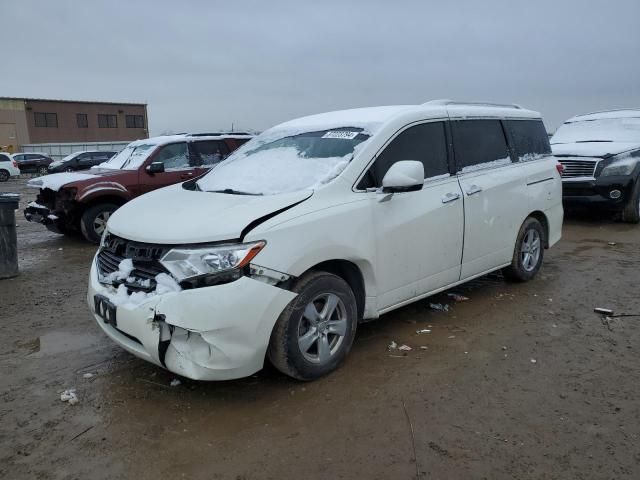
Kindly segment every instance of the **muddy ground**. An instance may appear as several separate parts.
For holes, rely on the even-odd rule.
[[[548,252],[540,275],[529,284],[506,284],[500,276],[486,277],[458,290],[471,299],[457,304],[443,295],[405,307],[361,328],[347,362],[335,373],[314,383],[297,383],[268,368],[249,379],[217,383],[199,383],[182,379],[180,386],[168,386],[175,376],[126,353],[101,334],[85,306],[86,279],[95,247],[27,223],[17,212],[21,276],[0,283],[0,477],[10,479],[69,479],[170,478],[225,479],[456,478],[583,479],[640,478],[640,317],[622,317],[605,324],[592,308],[605,305],[620,313],[640,313],[640,227],[621,224],[601,216],[567,218],[562,242]],[[35,193],[24,188],[24,179],[0,185],[0,191],[23,192],[22,207]],[[76,387],[80,403],[72,406],[60,401],[60,391]],[[431,311],[429,301],[450,303],[450,312]],[[387,351],[390,341],[411,346],[410,352]],[[416,334],[416,330],[430,328],[432,333]]]

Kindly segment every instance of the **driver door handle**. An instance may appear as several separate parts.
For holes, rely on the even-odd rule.
[[[442,203],[444,204],[452,202],[460,198],[460,194],[458,193],[449,192],[442,197]]]
[[[469,196],[482,192],[483,189],[481,187],[474,184],[469,187],[469,188],[466,192],[467,196]]]

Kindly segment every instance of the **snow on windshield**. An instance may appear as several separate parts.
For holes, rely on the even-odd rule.
[[[356,151],[370,136],[362,128],[348,127],[302,131],[272,129],[255,138],[236,151],[226,160],[222,162],[198,182],[200,189],[208,191],[220,191],[229,190],[252,194],[277,194],[318,187],[337,177],[346,167]]]
[[[99,168],[131,170],[137,170],[154,150],[157,144],[151,143],[140,143],[134,142],[126,147],[116,155],[107,161],[100,164]]]
[[[606,118],[566,123],[560,127],[551,139],[552,144],[583,142],[596,142],[600,141],[609,142],[640,142],[640,118],[629,117],[627,118]]]

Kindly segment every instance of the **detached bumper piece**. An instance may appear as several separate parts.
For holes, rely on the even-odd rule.
[[[43,206],[36,206],[30,205],[25,208],[24,213],[26,220],[32,222],[36,223],[40,223],[44,225],[48,225],[53,224],[55,219],[55,215],[52,215],[50,209]]]

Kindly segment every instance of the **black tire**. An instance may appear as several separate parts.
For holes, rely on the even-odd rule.
[[[8,181],[10,177],[10,173],[6,170],[0,170],[0,182],[6,182]]]
[[[355,296],[348,284],[341,277],[325,272],[311,272],[301,277],[292,290],[299,294],[283,311],[277,321],[271,336],[268,352],[268,358],[275,367],[283,373],[299,380],[310,381],[325,375],[337,368],[349,352],[353,342],[357,326],[357,309]],[[313,308],[316,314],[322,314],[330,299],[340,299],[336,307],[328,317],[317,322],[315,328],[309,324],[307,308]],[[304,353],[299,342],[315,335],[317,339],[315,345],[312,343]],[[329,331],[339,323],[344,335],[335,334]],[[320,341],[329,348],[328,357],[322,355]],[[317,360],[313,360],[314,354],[314,347]],[[320,338],[326,338],[326,343]],[[320,360],[324,356],[326,361]],[[326,302],[322,303],[326,296]],[[323,348],[323,352],[328,352]]]
[[[627,203],[622,211],[622,215],[621,217],[624,222],[629,223],[636,224],[640,223],[640,177],[635,182],[631,195]]]
[[[75,169],[71,167],[68,167],[63,171],[68,172],[74,172],[75,170]]]
[[[118,207],[117,205],[110,203],[101,203],[87,208],[82,215],[80,225],[82,234],[87,241],[97,244],[99,244],[106,221],[108,218]],[[97,225],[102,225],[100,230]],[[99,220],[105,220],[103,222]]]
[[[540,269],[543,261],[545,240],[545,231],[540,221],[532,217],[528,217],[522,225],[518,234],[516,241],[511,265],[503,269],[503,275],[508,280],[518,282],[524,282],[533,279]],[[527,248],[527,244],[532,244],[537,238],[537,249],[535,255],[532,247]],[[526,257],[527,250],[530,250],[530,256]]]

